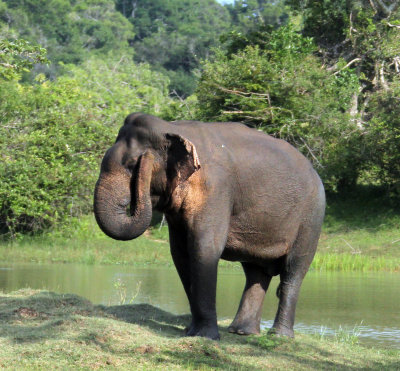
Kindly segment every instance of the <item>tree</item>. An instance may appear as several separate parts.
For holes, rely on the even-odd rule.
[[[200,61],[207,58],[211,53],[211,49],[218,44],[218,39],[221,34],[228,31],[230,24],[230,17],[227,9],[213,0],[137,0],[133,1],[119,0],[115,3],[118,10],[124,14],[134,26],[135,36],[133,43],[135,61],[149,63],[156,69],[169,75],[171,82],[170,90],[175,90],[183,98],[193,93],[197,80],[194,72],[200,67]]]
[[[104,54],[111,50],[126,51],[129,45],[128,41],[134,37],[132,25],[117,11],[113,0],[89,0],[76,2],[71,0],[28,0],[24,1],[8,0],[2,0],[0,8],[0,27],[7,28],[26,40],[32,42],[39,43],[47,49],[49,58],[56,67],[58,62],[69,63],[80,63],[92,53]]]
[[[368,106],[368,96],[370,92],[381,89],[386,89],[391,80],[400,72],[400,19],[399,1],[392,2],[390,6],[380,0],[324,0],[319,2],[311,1],[288,0],[287,2],[294,9],[302,12],[304,20],[304,35],[313,37],[320,47],[320,52],[325,62],[330,65],[332,70],[339,70],[345,65],[355,71],[362,81],[362,88],[355,98],[353,111],[361,114],[361,122]]]
[[[223,121],[241,121],[265,131],[270,134],[287,140],[300,149],[315,165],[324,179],[328,188],[335,188],[345,180],[353,183],[357,178],[362,162],[359,149],[362,145],[357,134],[357,125],[348,113],[353,93],[359,89],[358,77],[350,70],[344,67],[337,75],[322,67],[318,58],[312,53],[316,48],[312,39],[301,36],[289,25],[270,32],[265,32],[263,36],[255,39],[261,41],[252,45],[248,45],[232,54],[220,51],[213,61],[206,62],[197,92],[199,111],[204,119]]]
[[[30,70],[35,63],[47,63],[46,50],[39,46],[35,46],[22,39],[17,39],[13,41],[4,39],[0,39],[0,77],[8,79],[18,79],[22,72],[26,72]]]
[[[302,1],[292,0],[286,2],[295,10],[302,13],[304,20],[304,35],[313,37],[319,45],[319,52],[324,61],[335,74],[340,74],[343,69],[349,70],[356,74],[360,81],[359,91],[354,92],[349,113],[358,123],[358,134],[367,145],[365,149],[366,157],[374,161],[368,161],[368,177],[373,181],[388,185],[398,183],[398,165],[399,153],[395,143],[398,137],[398,113],[396,107],[400,74],[400,4],[398,0],[390,2],[379,0],[324,0],[319,2],[308,0]]]
[[[283,25],[287,23],[289,19],[289,15],[287,9],[286,9],[284,0],[236,0],[233,5],[227,5],[232,18],[232,23],[238,32],[247,33],[252,30],[261,26],[271,25],[275,27]]]

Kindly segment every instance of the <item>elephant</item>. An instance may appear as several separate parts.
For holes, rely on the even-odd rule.
[[[171,255],[189,302],[192,318],[191,323],[185,330],[187,336],[199,336],[215,339],[220,339],[217,323],[216,302],[217,267],[220,259],[240,262],[244,271],[246,282],[237,313],[227,331],[242,335],[259,333],[264,297],[273,276],[280,275],[280,282],[276,293],[279,299],[278,310],[270,332],[279,336],[293,337],[295,310],[301,284],[315,255],[325,211],[325,194],[323,184],[307,158],[287,142],[240,123],[228,122],[173,121],[169,122],[148,114],[134,113],[127,116],[114,144],[104,155],[94,194],[94,212],[98,225],[105,234],[117,240],[131,240],[143,234],[150,225],[153,209],[163,213],[168,223]]]

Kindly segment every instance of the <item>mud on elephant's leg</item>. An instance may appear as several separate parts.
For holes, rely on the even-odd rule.
[[[229,326],[228,331],[232,333],[236,333],[242,335],[256,334],[260,332],[260,325],[263,303],[266,291],[267,290],[272,277],[266,274],[261,267],[248,263],[242,263],[243,268],[246,276],[246,283],[238,311],[232,324]]]

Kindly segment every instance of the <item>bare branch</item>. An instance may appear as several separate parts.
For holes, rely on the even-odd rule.
[[[354,249],[348,241],[347,242],[344,238],[340,238],[347,244],[345,245],[349,246],[352,251],[352,254],[360,254],[361,252],[361,250],[357,249],[359,250]]]
[[[253,94],[255,96],[264,98],[269,99],[269,93],[264,94],[260,93],[250,92],[245,92],[238,90],[233,90],[225,88],[216,84],[214,85],[219,89],[224,92],[229,93],[240,96],[252,98]]]
[[[349,30],[350,36],[350,37],[352,36],[352,32],[358,33],[357,32],[357,31],[353,26],[352,17],[353,19],[353,12],[350,12],[349,20],[350,26]]]
[[[400,25],[395,25],[388,22],[386,22],[386,25],[393,28],[397,28],[400,29]]]
[[[185,106],[188,113],[189,113],[190,117],[193,117],[193,113],[190,109],[190,107],[185,99],[182,98],[176,91],[177,90],[174,90],[170,93],[173,94],[178,98],[181,103],[181,104]]]
[[[0,63],[0,67],[1,66],[8,68],[15,68],[15,66],[7,63]]]
[[[398,74],[400,71],[400,57],[395,57],[394,60],[395,69]]]
[[[222,111],[223,114],[242,114],[246,112],[243,111]]]
[[[115,73],[117,68],[118,68],[120,63],[125,59],[125,55],[123,55],[118,62],[114,65],[113,69],[113,73]]]
[[[356,58],[354,59],[348,63],[343,67],[339,70],[334,73],[334,75],[336,75],[341,72],[341,71],[345,69],[353,64],[362,60],[361,58]]]
[[[319,167],[323,168],[324,167],[320,162],[306,142],[301,136],[300,139],[306,147],[308,151],[313,158],[315,160]]]
[[[389,88],[387,83],[384,77],[384,62],[382,62],[382,63],[379,70],[380,81],[382,86],[385,89],[383,90],[388,90]]]
[[[373,1],[371,0],[369,0],[371,6],[376,13],[377,11],[377,9]]]

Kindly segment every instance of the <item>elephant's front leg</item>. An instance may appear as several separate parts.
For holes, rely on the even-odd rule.
[[[183,226],[177,226],[169,221],[170,251],[176,268],[186,293],[190,306],[191,304],[191,289],[190,268],[188,250],[186,233]]]
[[[220,338],[217,325],[216,302],[216,290],[218,262],[226,242],[227,230],[227,226],[221,226],[215,227],[215,223],[209,230],[195,231],[189,244],[189,249],[191,292],[191,300],[192,322],[187,332],[187,336],[201,336],[216,339]]]

